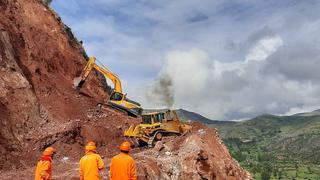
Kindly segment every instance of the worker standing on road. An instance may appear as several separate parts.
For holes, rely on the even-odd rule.
[[[112,158],[110,166],[110,180],[136,180],[137,178],[136,167],[134,159],[128,154],[131,148],[131,146],[129,142],[123,142],[120,147],[120,154],[117,155]]]
[[[91,141],[87,143],[87,144],[85,147],[85,152],[86,154],[81,158],[80,163],[80,180],[100,180],[101,178],[99,172],[101,170],[104,168],[104,164],[100,155],[96,153],[96,147],[94,142]]]
[[[35,173],[35,180],[51,180],[52,176],[52,161],[54,153],[54,149],[51,147],[49,147],[44,150],[40,159],[37,164],[36,170]]]

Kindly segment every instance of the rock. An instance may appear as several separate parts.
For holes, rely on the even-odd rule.
[[[156,151],[160,152],[163,148],[164,150],[164,146],[162,142],[162,141],[157,141],[153,149]]]
[[[206,133],[204,129],[199,129],[198,132],[201,136],[202,135]]]
[[[69,161],[69,157],[64,157],[60,160],[64,163],[67,163]]]
[[[174,144],[172,141],[170,141],[165,144],[163,144],[164,147],[166,151],[172,151]]]

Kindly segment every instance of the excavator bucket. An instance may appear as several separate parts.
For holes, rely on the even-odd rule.
[[[82,78],[80,77],[76,77],[75,79],[74,77],[73,83],[73,87],[76,89],[78,89],[82,80]]]

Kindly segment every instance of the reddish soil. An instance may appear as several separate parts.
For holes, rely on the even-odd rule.
[[[62,149],[67,153],[81,152],[80,146],[88,139],[95,139],[99,145],[106,145],[111,147],[116,145],[122,132],[113,128],[119,126],[125,127],[127,122],[130,118],[122,113],[113,110],[96,122],[96,118],[89,115],[98,102],[104,102],[108,95],[103,85],[95,73],[91,73],[85,85],[80,92],[72,88],[73,78],[79,75],[86,62],[85,58],[82,56],[80,47],[77,41],[71,37],[66,27],[54,13],[43,5],[40,0],[0,0],[0,50],[1,55],[0,72],[0,101],[2,126],[0,130],[0,151],[6,156],[1,156],[0,163],[7,162],[3,168],[19,168],[24,166],[25,162],[20,162],[21,156],[31,164],[36,161],[38,153],[45,147],[49,145],[56,145],[60,151],[60,145],[64,144]],[[34,154],[25,157],[26,152]],[[66,152],[65,146],[69,147]],[[6,153],[11,151],[15,153]]]
[[[100,111],[95,108],[97,104],[105,101],[108,97],[108,93],[105,87],[104,78],[96,72],[91,74],[80,92],[72,88],[73,78],[79,75],[86,62],[79,44],[57,15],[43,4],[41,0],[0,0],[0,154],[0,179],[32,179],[35,165],[43,149],[48,146],[52,146],[58,151],[54,159],[53,179],[78,179],[78,162],[83,152],[84,144],[89,140],[93,140],[97,143],[99,152],[103,157],[107,165],[110,158],[118,152],[117,147],[124,139],[123,130],[133,123],[138,123],[139,119],[130,117],[121,112],[110,108]],[[176,138],[170,138],[162,143],[166,146],[173,144],[171,149],[162,150],[152,149],[134,149],[133,153],[138,165],[139,178],[144,179],[244,179],[251,178],[231,157],[222,142],[216,135],[216,131],[195,123],[193,132],[188,135]],[[161,167],[172,162],[171,171]],[[102,173],[104,178],[108,178],[108,173],[105,169]],[[161,158],[157,161],[154,155],[156,151]],[[205,128],[206,136],[200,133]],[[187,142],[196,142],[201,144],[191,144]]]

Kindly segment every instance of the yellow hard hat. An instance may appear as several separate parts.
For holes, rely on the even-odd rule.
[[[130,151],[131,147],[130,143],[126,141],[122,143],[120,147],[120,150],[123,151],[128,151],[126,152]]]
[[[96,151],[96,146],[94,142],[93,141],[89,141],[85,147],[85,150],[88,151]]]
[[[48,147],[43,151],[43,155],[46,156],[51,156],[55,151],[53,147]]]

